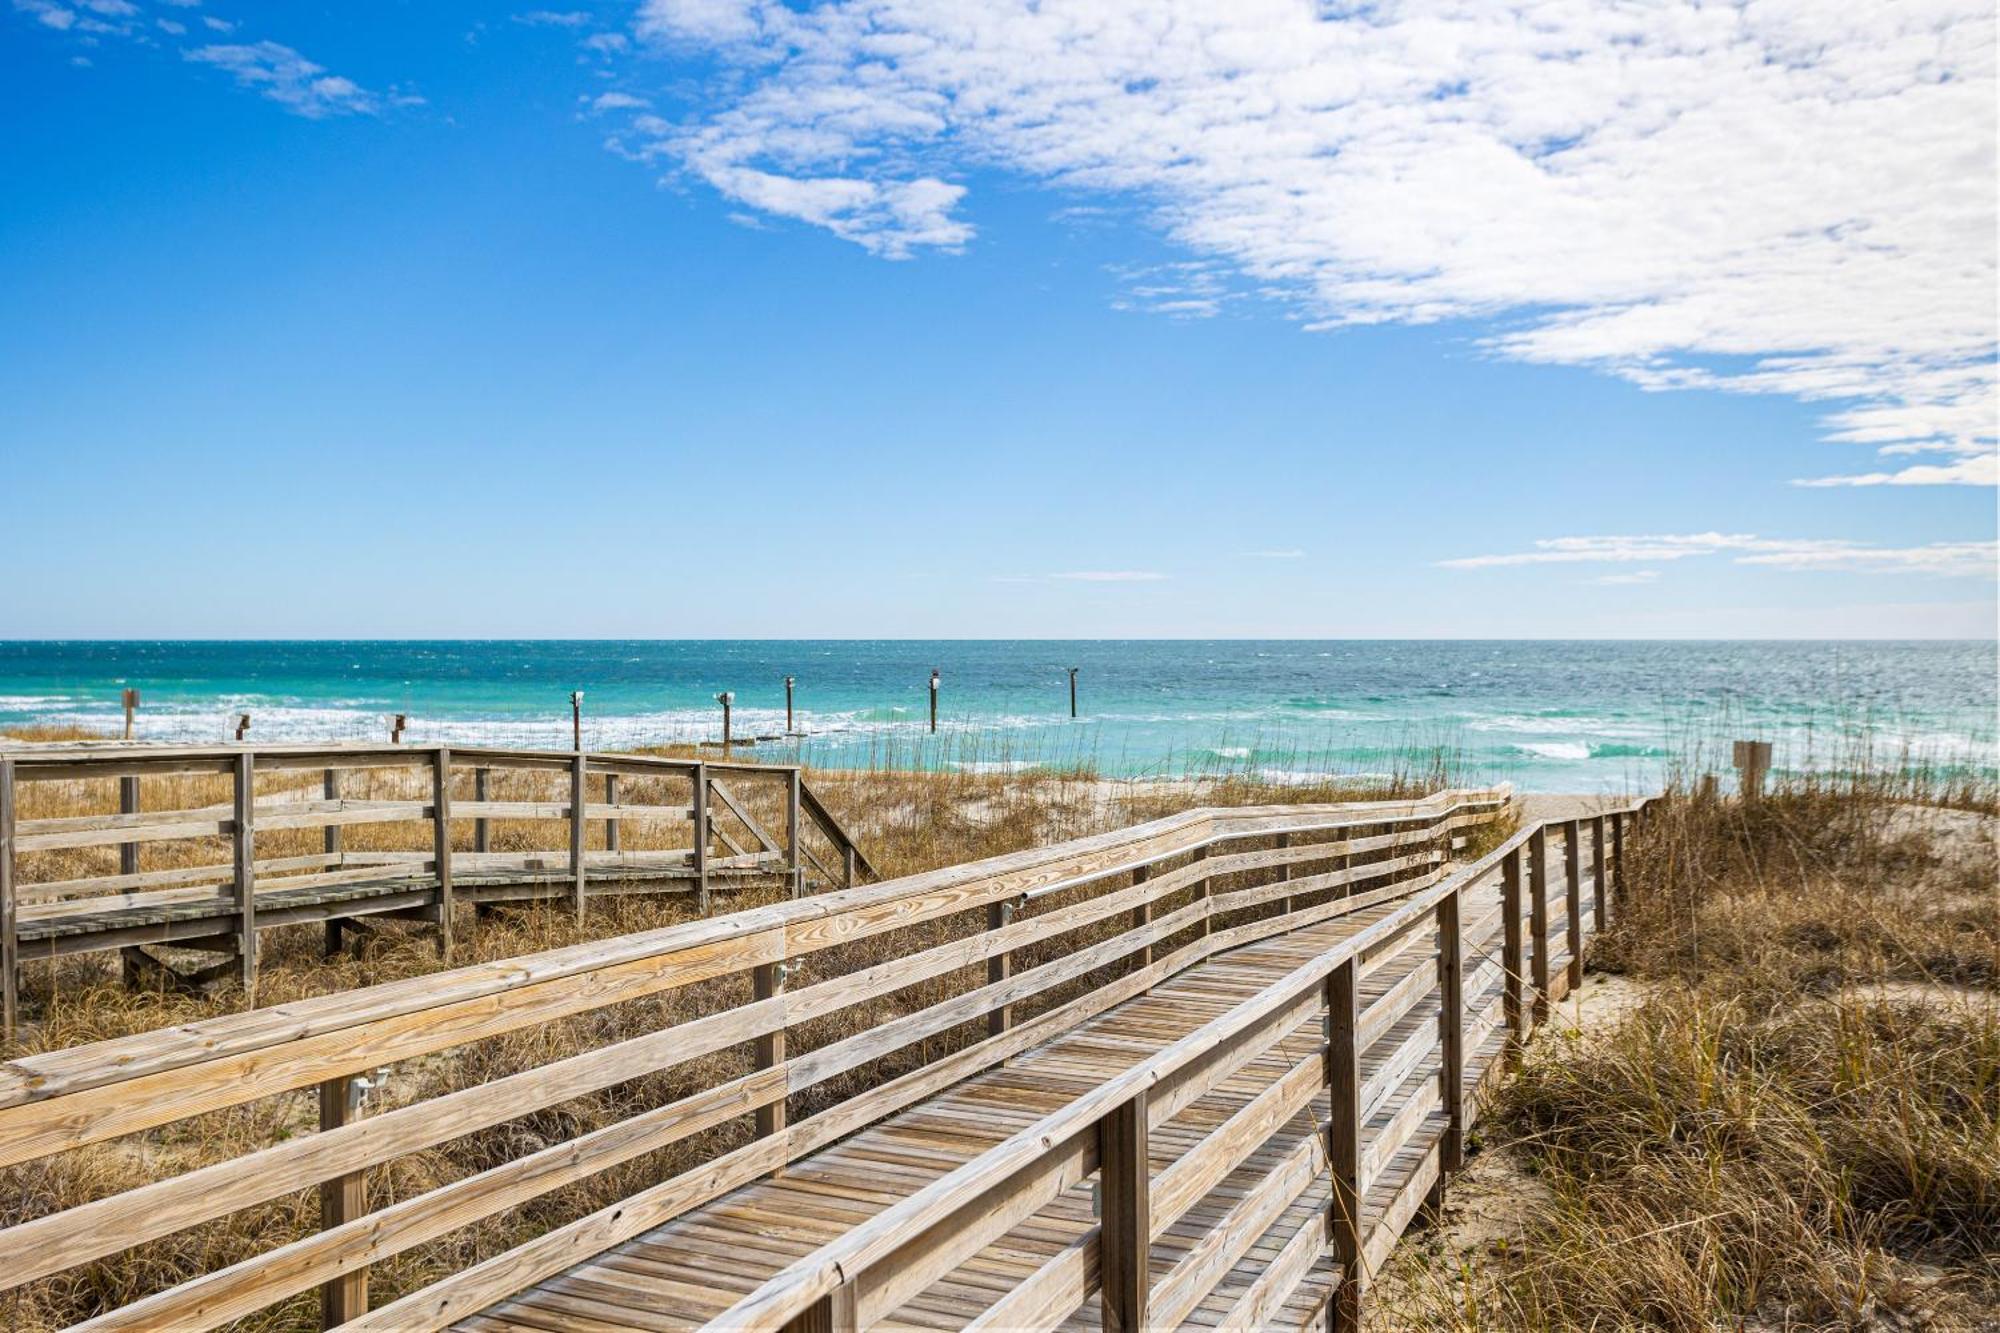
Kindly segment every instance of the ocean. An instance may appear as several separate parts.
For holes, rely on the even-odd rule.
[[[794,723],[804,739],[757,743],[744,757],[806,757],[814,763],[1006,767],[1087,762],[1109,776],[1242,772],[1274,778],[1391,772],[1413,750],[1443,745],[1469,780],[1511,780],[1530,791],[1635,791],[1655,788],[1675,756],[1713,755],[1737,735],[1773,740],[1779,768],[1837,765],[1864,738],[1880,757],[1908,756],[1947,771],[1993,776],[1997,764],[1995,642],[1305,641],[759,641],[606,641],[0,642],[0,728],[53,723],[117,732],[122,688],[140,690],[137,736],[150,740],[225,741],[239,712],[250,712],[253,740],[386,740],[391,714],[407,714],[406,742],[567,747],[571,690],[582,690],[585,743],[593,749],[717,739],[722,728],[718,692],[733,691],[735,737],[774,737],[785,731],[785,676],[796,678]],[[928,677],[940,672],[939,735],[928,734]],[[1077,667],[1078,717],[1069,717],[1068,668]]]

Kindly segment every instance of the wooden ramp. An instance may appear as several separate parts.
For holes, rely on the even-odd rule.
[[[627,936],[19,1059],[0,1066],[0,1171],[121,1139],[139,1145],[222,1109],[316,1093],[321,1124],[176,1175],[0,1229],[0,1291],[36,1283],[317,1185],[321,1225],[209,1272],[187,1272],[142,1298],[90,1312],[89,1329],[215,1329],[318,1291],[325,1326],[412,1333],[455,1326],[480,1333],[696,1329],[1347,1327],[1394,1241],[1458,1163],[1480,1085],[1501,1070],[1503,1050],[1578,979],[1585,940],[1613,907],[1625,839],[1645,802],[1504,835],[1512,794],[1502,789],[1343,805],[1204,808],[1061,844]],[[462,1230],[680,1143],[679,1170],[386,1303],[370,1301],[370,1268],[399,1254],[448,1254]],[[683,1065],[702,1072],[658,1106],[614,1099],[620,1117],[400,1197],[388,1164]],[[606,1042],[419,1100],[371,1109],[359,1096],[361,1076],[575,1016],[605,1015]],[[295,1125],[297,1104],[264,1118]]]
[[[466,1333],[678,1333],[704,1326],[794,1263],[967,1165],[1012,1136],[1239,1006],[1403,906],[1396,900],[1221,954],[1058,1038],[884,1122],[563,1272],[456,1325]],[[1303,1328],[1324,1325],[1332,1273],[1324,1261],[1329,1191],[1322,1127],[1332,1115],[1329,1094],[1321,1085],[1149,1247],[1149,1278],[1157,1293],[1180,1269],[1184,1278],[1153,1315],[1161,1327]],[[1449,1121],[1441,1106],[1436,936],[1427,932],[1385,957],[1360,981],[1362,1011],[1394,1005],[1360,1058],[1363,1160],[1382,1157],[1363,1201],[1361,1242],[1369,1271],[1379,1267],[1440,1177],[1439,1148]],[[1060,1254],[1087,1241],[1099,1223],[1095,1181],[1077,1183],[889,1315],[877,1327],[937,1329],[1045,1326],[1047,1305],[1010,1317],[1010,1299]],[[1248,1108],[1265,1105],[1325,1050],[1328,1010],[1320,1004],[1270,1047],[1152,1131],[1147,1165],[1156,1189],[1186,1163],[1190,1176],[1206,1169],[1192,1156]],[[1463,1004],[1472,1024],[1461,1070],[1465,1127],[1476,1118],[1479,1086],[1497,1072],[1503,1049],[1503,897],[1498,867],[1463,895]],[[1550,904],[1552,999],[1568,990],[1567,900]],[[1193,1256],[1224,1273],[1206,1292],[1185,1279]],[[1100,1329],[1099,1307],[1085,1300],[1059,1327]],[[1595,876],[1583,871],[1582,932],[1594,933]]]

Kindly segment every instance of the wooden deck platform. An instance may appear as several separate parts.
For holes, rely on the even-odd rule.
[[[457,1325],[463,1333],[678,1333],[699,1328],[794,1262],[978,1157],[1012,1135],[1254,996],[1302,963],[1393,913],[1395,901],[1224,953],[1032,1051],[820,1152],[599,1255]],[[1247,1223],[1258,1233],[1217,1286],[1165,1327],[1306,1328],[1324,1321],[1330,1282],[1325,1262],[1326,1160],[1316,1130],[1331,1114],[1323,1088],[1150,1247],[1149,1268],[1157,1283],[1194,1251],[1223,1253]],[[1405,990],[1410,1006],[1361,1053],[1364,1157],[1416,1120],[1417,1130],[1381,1165],[1362,1207],[1368,1269],[1378,1268],[1437,1180],[1445,1118],[1439,1108],[1438,991],[1431,983],[1437,943],[1425,935],[1383,960],[1362,982],[1363,1007]],[[1091,1181],[1073,1186],[877,1326],[957,1330],[993,1320],[1012,1291],[1097,1225]],[[1324,1047],[1326,1009],[1318,1008],[1277,1044],[1153,1131],[1149,1157],[1156,1190],[1185,1156]],[[1502,1050],[1502,894],[1497,875],[1466,896],[1464,1005],[1477,1036],[1464,1053],[1467,1123],[1476,1115],[1479,1086],[1497,1073]],[[1269,1221],[1257,1215],[1260,1192],[1272,1176],[1308,1172],[1313,1182]],[[1287,1263],[1302,1275],[1276,1310],[1255,1307],[1263,1275]],[[1060,1327],[1099,1329],[1097,1305],[1086,1301]],[[1552,993],[1567,990],[1567,950],[1551,949]],[[1558,943],[1567,936],[1567,913],[1552,903],[1550,934]],[[1581,926],[1594,929],[1587,903]]]

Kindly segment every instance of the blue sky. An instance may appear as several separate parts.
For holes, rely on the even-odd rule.
[[[0,495],[14,576],[0,586],[0,632],[12,636],[1988,636],[1994,633],[1992,14],[1975,6],[1915,5],[1912,32],[1784,27],[1608,32],[1586,5],[1551,39],[1489,6],[1343,24],[1273,0],[1153,29],[1142,6],[1061,4],[967,28],[962,8],[919,1],[813,8],[671,0],[542,11],[445,4],[245,5],[11,0],[0,29],[0,447],[12,483]],[[1782,88],[1759,72],[1796,47]]]

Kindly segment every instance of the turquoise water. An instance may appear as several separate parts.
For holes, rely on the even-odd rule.
[[[140,737],[194,742],[227,739],[236,712],[250,711],[254,739],[385,739],[389,714],[409,714],[407,741],[567,746],[570,690],[585,691],[585,743],[600,748],[717,738],[721,728],[716,692],[734,691],[737,737],[784,731],[784,676],[795,676],[799,745],[811,761],[1000,766],[1089,761],[1108,774],[1167,774],[1224,769],[1272,775],[1383,772],[1413,746],[1450,745],[1471,779],[1511,779],[1527,790],[1639,790],[1657,785],[1669,757],[1742,734],[1776,741],[1781,766],[1831,765],[1858,735],[1870,737],[1877,753],[1991,775],[1996,767],[1996,646],[1993,642],[1347,642],[1343,641],[914,641],[0,642],[0,726],[52,723],[116,729],[123,686],[141,689]],[[940,737],[928,736],[928,676],[941,671]],[[1079,669],[1079,718],[1068,718],[1067,667]],[[789,758],[793,745],[771,743],[749,753]]]

